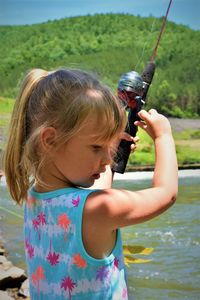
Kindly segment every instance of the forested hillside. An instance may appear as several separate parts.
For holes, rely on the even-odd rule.
[[[96,72],[108,84],[115,90],[121,74],[134,69],[140,73],[149,59],[157,39],[161,25],[162,19],[136,17],[131,15],[121,14],[107,14],[101,15],[87,16],[68,18],[36,25],[16,26],[0,26],[0,96],[9,97],[15,97],[19,87],[19,83],[24,74],[28,69],[37,67],[51,70],[61,66],[85,68]],[[200,31],[195,31],[183,26],[168,22],[158,50],[156,63],[157,67],[153,82],[149,94],[148,106],[153,106],[168,115],[182,117],[200,116]]]

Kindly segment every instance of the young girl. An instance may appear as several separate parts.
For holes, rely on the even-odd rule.
[[[16,101],[12,117],[10,134],[5,157],[5,173],[8,186],[12,197],[18,203],[25,201],[24,218],[25,248],[30,286],[31,299],[43,299],[47,300],[60,299],[100,300],[113,299],[128,299],[127,290],[126,273],[124,265],[121,236],[119,228],[147,221],[163,212],[174,203],[177,191],[177,163],[173,138],[168,120],[153,109],[148,112],[143,110],[138,113],[143,122],[137,120],[136,124],[145,130],[153,139],[155,146],[156,160],[152,188],[141,190],[136,192],[111,188],[112,180],[111,166],[113,162],[113,157],[126,123],[125,113],[118,100],[111,91],[91,75],[83,71],[77,70],[60,69],[53,72],[48,72],[37,68],[28,73],[23,82],[19,96]]]

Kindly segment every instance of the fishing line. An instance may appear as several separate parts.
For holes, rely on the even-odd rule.
[[[170,7],[172,3],[172,0],[170,0],[168,6],[166,13],[163,20],[162,26],[160,30],[159,36],[158,36],[156,44],[152,52],[152,55],[150,61],[153,62],[154,62],[157,54],[157,50],[160,43],[161,38],[165,27],[166,26],[167,18],[169,13]],[[141,62],[144,56],[147,45],[148,43],[149,45],[150,36],[151,38],[152,34],[157,18],[154,18],[153,23],[152,21],[151,29],[145,43],[144,44],[140,58],[135,67],[135,71],[136,70],[138,66]]]
[[[17,213],[15,213],[15,212],[1,206],[0,205],[0,209],[13,215],[21,219],[23,219],[25,218],[21,215]]]
[[[144,44],[141,55],[137,63],[136,64],[134,69],[137,70],[137,68],[140,64],[144,56],[146,49],[146,48],[149,43],[154,29],[157,19],[158,18],[154,18],[152,23],[151,28],[149,32],[148,36],[145,43]]]

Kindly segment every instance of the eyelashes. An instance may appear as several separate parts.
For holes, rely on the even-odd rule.
[[[98,152],[103,149],[103,146],[97,145],[93,145],[91,146],[94,152]]]

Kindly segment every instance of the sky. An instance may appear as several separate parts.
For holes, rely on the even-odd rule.
[[[40,23],[48,21],[72,16],[102,13],[127,13],[147,17],[151,15],[157,17],[165,15],[170,0],[0,0],[0,25],[19,25]],[[200,30],[200,0],[173,0],[172,3],[169,14],[168,19],[178,24],[186,25],[195,30]]]

